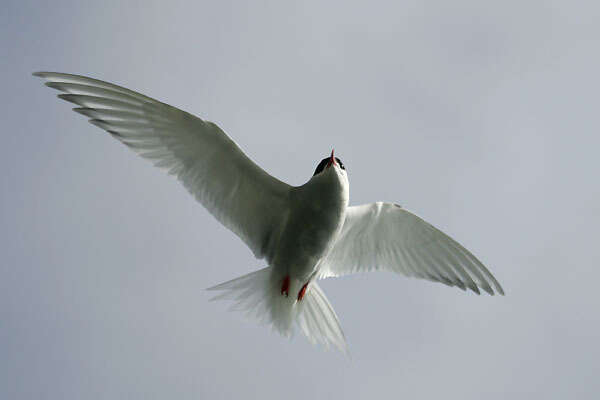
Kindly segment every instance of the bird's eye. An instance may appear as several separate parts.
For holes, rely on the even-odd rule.
[[[344,165],[340,159],[336,157],[336,159],[335,157],[336,161],[342,170],[345,170],[345,166]]]

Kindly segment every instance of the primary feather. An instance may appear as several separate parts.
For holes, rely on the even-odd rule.
[[[378,202],[364,205],[348,207],[342,231],[334,247],[327,257],[319,274],[320,278],[332,277],[373,270],[384,270],[396,272],[405,275],[439,282],[452,286],[456,286],[464,290],[468,288],[479,294],[478,287],[493,295],[495,290],[500,294],[504,294],[502,287],[484,265],[472,254],[457,242],[424,220],[395,204]]]
[[[240,237],[259,259],[268,253],[272,231],[277,230],[286,207],[286,196],[290,186],[271,176],[249,159],[234,142],[215,124],[131,90],[112,84],[83,76],[51,72],[39,72],[34,75],[47,79],[47,86],[65,92],[58,97],[80,106],[74,110],[90,118],[91,123],[105,130],[143,157],[151,160],[155,165],[166,169],[180,180],[187,190],[221,222]]]

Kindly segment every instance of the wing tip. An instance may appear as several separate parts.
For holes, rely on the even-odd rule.
[[[50,71],[36,71],[32,73],[33,76],[47,79],[58,78],[62,76],[69,75],[67,74]]]
[[[79,106],[84,106],[83,102],[81,102],[80,95],[78,95],[70,93],[61,93],[57,95],[57,97],[68,102],[75,104]]]
[[[89,123],[107,131],[109,131],[110,127],[102,120],[93,118],[88,120]]]
[[[495,290],[493,289],[491,285],[481,286],[480,287],[491,296],[493,296],[497,294],[503,296],[505,296],[505,293],[502,287],[498,284],[499,285],[494,285],[495,289]]]
[[[53,89],[58,90],[65,92],[67,92],[67,91],[63,85],[61,83],[52,81],[48,81],[44,83],[44,85]]]
[[[89,114],[95,109],[88,107],[76,107],[72,109],[72,110],[80,114],[90,118],[93,118],[93,116]]]
[[[504,290],[500,284],[492,274],[492,283],[496,290],[498,294],[504,296],[505,294]]]

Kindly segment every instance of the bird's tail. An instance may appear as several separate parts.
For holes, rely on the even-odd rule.
[[[224,292],[215,296],[210,300],[232,300],[234,303],[230,309],[242,311],[248,316],[257,320],[261,323],[271,325],[275,331],[286,337],[292,337],[297,325],[311,343],[322,343],[327,349],[331,344],[343,352],[347,351],[345,338],[334,310],[316,282],[310,282],[301,301],[297,295],[304,283],[290,278],[288,296],[282,294],[282,283],[285,278],[271,267],[267,267],[207,289]]]

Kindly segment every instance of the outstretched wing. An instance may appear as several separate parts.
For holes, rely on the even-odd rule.
[[[268,250],[271,233],[275,230],[287,209],[287,197],[290,186],[269,175],[246,156],[236,144],[214,123],[200,119],[188,113],[138,93],[110,83],[78,75],[49,72],[38,72],[33,75],[47,79],[46,85],[66,93],[57,96],[79,106],[75,111],[90,118],[91,123],[103,129],[143,157],[152,161],[156,166],[168,169],[169,173],[175,175],[203,206],[223,224],[241,238],[251,249],[257,258],[264,257]]]
[[[384,270],[397,272],[407,276],[421,278],[444,283],[450,286],[457,286],[464,290],[468,288],[479,294],[478,287],[493,295],[495,289],[497,293],[504,294],[502,287],[484,265],[472,254],[457,242],[422,219],[397,205],[389,203],[378,202],[370,204],[348,207],[344,224],[339,238],[320,271],[320,278],[332,277],[374,270]]]

